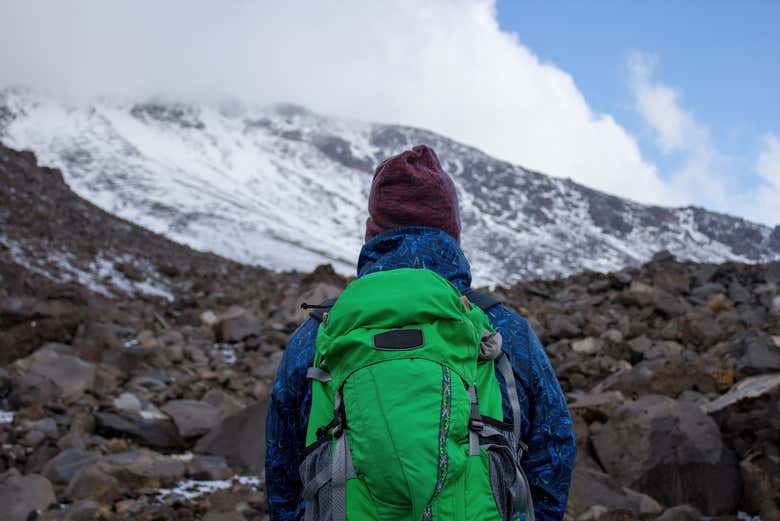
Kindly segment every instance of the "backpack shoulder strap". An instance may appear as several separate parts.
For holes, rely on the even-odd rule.
[[[330,298],[332,299],[327,299],[321,303],[316,305],[312,305],[305,302],[301,304],[301,308],[306,310],[311,309],[309,316],[313,318],[319,322],[322,322],[324,315],[336,302],[337,298]]]
[[[497,305],[502,304],[502,300],[492,294],[474,289],[470,289],[462,294],[467,297],[469,301],[483,310],[486,311]]]

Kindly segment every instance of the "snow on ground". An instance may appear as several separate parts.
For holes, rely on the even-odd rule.
[[[225,344],[215,343],[212,348],[223,356],[225,363],[230,364],[234,364],[237,360],[235,352],[235,346],[229,344]]]
[[[12,411],[8,411],[0,410],[0,424],[4,424],[12,423],[14,419],[16,413]]]
[[[189,479],[181,481],[171,488],[165,488],[157,490],[157,499],[161,501],[165,501],[169,499],[180,498],[191,500],[221,490],[229,489],[236,484],[256,488],[261,484],[259,478],[254,476],[235,476],[228,480],[198,481]]]
[[[27,251],[22,242],[0,235],[0,243],[6,246],[14,262],[55,282],[67,282],[76,281],[97,293],[108,297],[122,295],[132,295],[137,292],[152,296],[161,297],[173,302],[174,296],[155,268],[137,259],[133,259],[125,255],[112,257],[110,253],[102,253],[86,264],[69,252],[52,250],[43,255],[35,255]],[[118,261],[138,265],[148,278],[142,281],[132,281],[115,268]]]

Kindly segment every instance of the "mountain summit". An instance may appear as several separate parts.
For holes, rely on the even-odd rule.
[[[8,146],[33,150],[44,165],[60,168],[72,190],[108,211],[195,248],[280,270],[308,270],[329,261],[341,272],[351,274],[362,240],[373,167],[384,158],[423,142],[434,148],[456,183],[462,208],[463,247],[473,264],[477,284],[509,284],[518,280],[571,274],[584,269],[606,271],[644,262],[659,250],[668,250],[680,258],[703,262],[764,262],[780,258],[780,226],[773,228],[694,207],[670,208],[644,205],[584,187],[572,181],[551,177],[493,158],[476,149],[428,131],[401,126],[363,123],[319,115],[299,106],[286,104],[256,109],[235,102],[214,106],[159,102],[121,104],[103,100],[87,104],[69,104],[22,89],[0,90],[0,140]]]

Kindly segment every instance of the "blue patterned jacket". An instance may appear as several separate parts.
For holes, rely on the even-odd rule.
[[[575,456],[575,438],[565,399],[549,361],[537,337],[527,321],[517,313],[500,304],[489,309],[488,314],[491,323],[503,336],[503,349],[509,356],[516,378],[522,409],[522,435],[529,452],[521,462],[531,485],[536,517],[539,521],[561,520],[564,514]],[[299,521],[304,519],[304,506],[301,496],[302,487],[298,474],[299,456],[304,448],[311,395],[305,376],[307,368],[313,363],[318,322],[309,317],[292,335],[278,371],[270,402],[266,428],[266,481],[271,521]],[[457,242],[445,232],[432,228],[415,226],[394,229],[376,236],[362,248],[358,264],[358,276],[380,271],[406,267],[431,269],[451,282],[462,292],[470,288],[471,282],[470,266]],[[503,380],[499,377],[504,397],[504,414],[508,419],[511,415]]]

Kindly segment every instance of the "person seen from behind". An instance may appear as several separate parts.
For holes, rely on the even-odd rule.
[[[471,268],[460,246],[461,224],[456,188],[432,149],[422,144],[382,162],[376,170],[371,187],[364,245],[358,260],[358,276],[334,302],[322,303],[292,335],[276,376],[266,424],[266,483],[271,521],[507,521],[515,519],[557,521],[564,516],[575,456],[575,438],[565,399],[546,354],[527,320],[492,296],[471,289]]]

